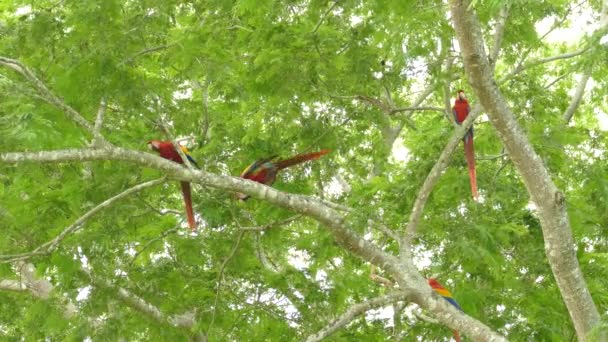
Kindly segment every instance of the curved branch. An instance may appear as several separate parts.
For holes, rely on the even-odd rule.
[[[575,51],[554,56],[543,58],[531,61],[523,65],[520,65],[513,70],[513,71],[497,81],[499,85],[502,84],[516,76],[518,74],[528,69],[539,65],[544,64],[558,60],[571,58],[579,56],[585,53],[589,49],[583,49]]]
[[[50,91],[43,82],[36,77],[33,72],[17,60],[12,59],[0,56],[0,65],[3,65],[19,73],[27,79],[39,93],[44,100],[60,109],[72,120],[89,131],[91,134],[95,134],[95,128],[79,113],[75,109],[68,105]],[[100,142],[106,142],[104,138],[100,136]]]
[[[326,338],[351,322],[359,316],[369,310],[381,307],[403,300],[407,298],[406,294],[402,292],[394,292],[387,295],[371,299],[361,303],[356,304],[352,306],[335,320],[327,325],[316,333],[307,337],[305,341],[308,342],[315,342],[320,341]]]
[[[402,245],[402,255],[409,255],[409,250],[412,241],[415,236],[417,227],[428,199],[433,188],[448,165],[452,155],[469,128],[473,125],[474,121],[481,112],[481,106],[475,105],[467,119],[463,121],[462,125],[457,127],[454,133],[444,148],[439,158],[429,173],[422,186],[416,198],[406,229]]]
[[[117,195],[110,198],[96,206],[80,217],[76,221],[66,228],[55,238],[39,246],[31,252],[27,253],[12,255],[0,255],[0,263],[13,262],[19,260],[24,260],[34,256],[49,254],[55,250],[65,237],[77,231],[94,215],[98,212],[112,205],[117,201],[142,190],[162,183],[166,179],[163,177],[158,179],[139,184],[124,191]]]
[[[574,95],[570,103],[563,116],[563,120],[567,123],[569,123],[572,117],[578,108],[580,104],[585,91],[586,86],[588,82],[591,77],[591,69],[587,68],[581,78],[577,87]],[[602,8],[602,12],[599,26],[600,26],[596,32],[608,29],[608,0],[604,0]]]

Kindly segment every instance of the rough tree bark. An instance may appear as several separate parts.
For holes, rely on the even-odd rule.
[[[497,131],[511,159],[521,175],[527,189],[537,208],[538,215],[542,225],[546,254],[556,281],[574,324],[579,340],[584,341],[586,336],[599,322],[600,317],[588,290],[575,253],[574,241],[566,208],[564,194],[554,185],[547,169],[529,142],[526,135],[519,126],[511,109],[497,86],[485,51],[480,23],[472,10],[468,10],[469,0],[450,0],[451,13],[456,33],[462,52],[466,75],[479,100],[487,112],[491,122]]]

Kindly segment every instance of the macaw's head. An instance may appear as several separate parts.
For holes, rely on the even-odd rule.
[[[458,94],[458,98],[461,100],[466,100],[466,98],[464,90],[460,89],[457,94]]]
[[[157,140],[150,140],[152,141],[148,141],[147,145],[149,149],[153,151],[157,151],[158,152],[160,148],[161,141]]]
[[[430,278],[426,280],[428,281],[428,284],[432,287],[436,287],[441,285],[435,280],[436,279]]]

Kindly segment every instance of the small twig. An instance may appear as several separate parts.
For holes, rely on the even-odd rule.
[[[412,107],[394,108],[389,111],[390,115],[402,112],[424,111],[438,111],[443,112],[444,108],[439,107],[425,106],[421,106],[417,107]]]
[[[36,77],[33,72],[17,60],[12,59],[0,56],[0,65],[3,65],[17,72],[26,78],[34,87],[39,93],[44,100],[60,109],[71,119],[86,129],[93,134],[94,132],[94,127],[78,112],[70,106],[63,102],[60,98],[56,96],[47,88],[45,84]],[[102,136],[100,140],[104,140]]]
[[[551,87],[555,84],[563,79],[568,76],[570,75],[568,74],[565,74],[561,75],[554,80],[549,83],[542,88],[547,89]]]
[[[164,50],[176,44],[169,44],[167,45],[163,45],[155,47],[145,49],[128,58],[121,63],[125,64],[129,64],[133,62],[134,60],[140,56],[154,52]]]
[[[161,128],[163,131],[167,136],[172,143],[176,152],[179,154],[184,164],[189,169],[194,169],[192,165],[187,157],[183,151],[182,152],[181,146],[177,140],[174,137],[170,130],[165,123],[163,118],[161,116],[160,118],[160,124]]]
[[[242,227],[238,228],[241,230],[250,231],[264,231],[269,229],[273,227],[280,226],[290,223],[302,217],[304,215],[300,214],[297,214],[286,219],[278,221],[276,221],[263,225],[259,226],[247,227]]]
[[[323,340],[344,326],[351,322],[360,315],[368,311],[368,310],[380,307],[406,299],[406,295],[402,292],[393,292],[387,295],[371,299],[364,302],[352,305],[349,309],[332,322],[328,324],[316,333],[307,337],[305,341],[308,342],[314,342]]]
[[[162,216],[169,214],[178,215],[180,216],[183,215],[183,212],[179,210],[169,209],[167,209],[161,210],[155,207],[150,203],[138,195],[138,199],[143,203],[151,210]]]
[[[371,280],[381,284],[389,288],[393,288],[394,287],[394,283],[390,280],[384,277],[380,276],[376,273],[376,266],[371,264],[370,275]]]
[[[446,145],[439,158],[429,173],[422,186],[417,196],[412,210],[410,216],[401,248],[402,256],[409,255],[409,247],[415,235],[416,230],[424,208],[433,188],[447,166],[454,151],[468,130],[473,125],[474,121],[481,112],[481,105],[476,104],[465,121],[456,130]]]
[[[103,143],[103,139],[101,135],[101,131],[104,117],[107,106],[107,103],[105,97],[102,97],[95,121],[93,135],[93,146],[99,146]]]
[[[501,84],[507,81],[514,77],[518,74],[530,68],[543,64],[551,62],[558,60],[571,58],[582,55],[589,49],[582,49],[572,52],[558,55],[540,59],[531,61],[525,64],[521,64],[516,67],[513,71],[502,78],[496,83]]]
[[[325,19],[338,3],[338,0],[334,1],[332,5],[328,8],[324,14],[320,19],[314,28],[311,32],[312,33],[316,33],[316,32],[322,24]]]
[[[65,237],[81,229],[86,222],[94,215],[98,212],[112,205],[117,201],[142,190],[159,184],[165,181],[166,177],[161,177],[161,178],[139,184],[124,191],[119,194],[108,199],[93,208],[79,218],[72,224],[65,229],[55,238],[41,245],[29,253],[18,254],[14,255],[0,255],[0,263],[6,263],[18,260],[24,260],[37,255],[47,255],[55,250]]]
[[[181,228],[181,224],[179,222],[176,226],[163,232],[156,238],[150,240],[137,252],[129,263],[129,267],[131,267],[140,254],[141,254],[150,246],[155,242],[159,240],[163,239],[169,235],[177,231]]]
[[[235,243],[230,253],[223,262],[218,273],[216,294],[215,296],[213,312],[211,320],[208,327],[207,333],[209,333],[214,323],[215,318],[218,308],[219,297],[223,278],[225,268],[229,261],[233,258],[237,251],[245,232],[244,230],[241,230],[238,235]]]
[[[508,153],[502,153],[498,155],[488,156],[481,156],[475,157],[475,160],[492,160],[502,158],[508,155],[506,154]]]
[[[494,37],[494,45],[490,53],[490,65],[493,71],[499,55],[502,41],[504,35],[504,31],[509,14],[510,10],[510,5],[504,5],[500,11],[498,20],[496,25],[494,29],[495,30]]]

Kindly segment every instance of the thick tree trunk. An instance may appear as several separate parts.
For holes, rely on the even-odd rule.
[[[580,341],[584,341],[587,333],[599,323],[599,314],[588,290],[576,257],[574,242],[565,204],[564,194],[553,183],[547,169],[528,141],[527,137],[518,124],[512,111],[497,86],[485,52],[481,29],[478,20],[472,10],[467,10],[470,1],[462,0],[450,0],[452,17],[462,53],[467,77],[479,100],[487,112],[511,159],[518,170],[536,207],[542,226],[545,243],[545,251],[562,296],[570,314]]]

